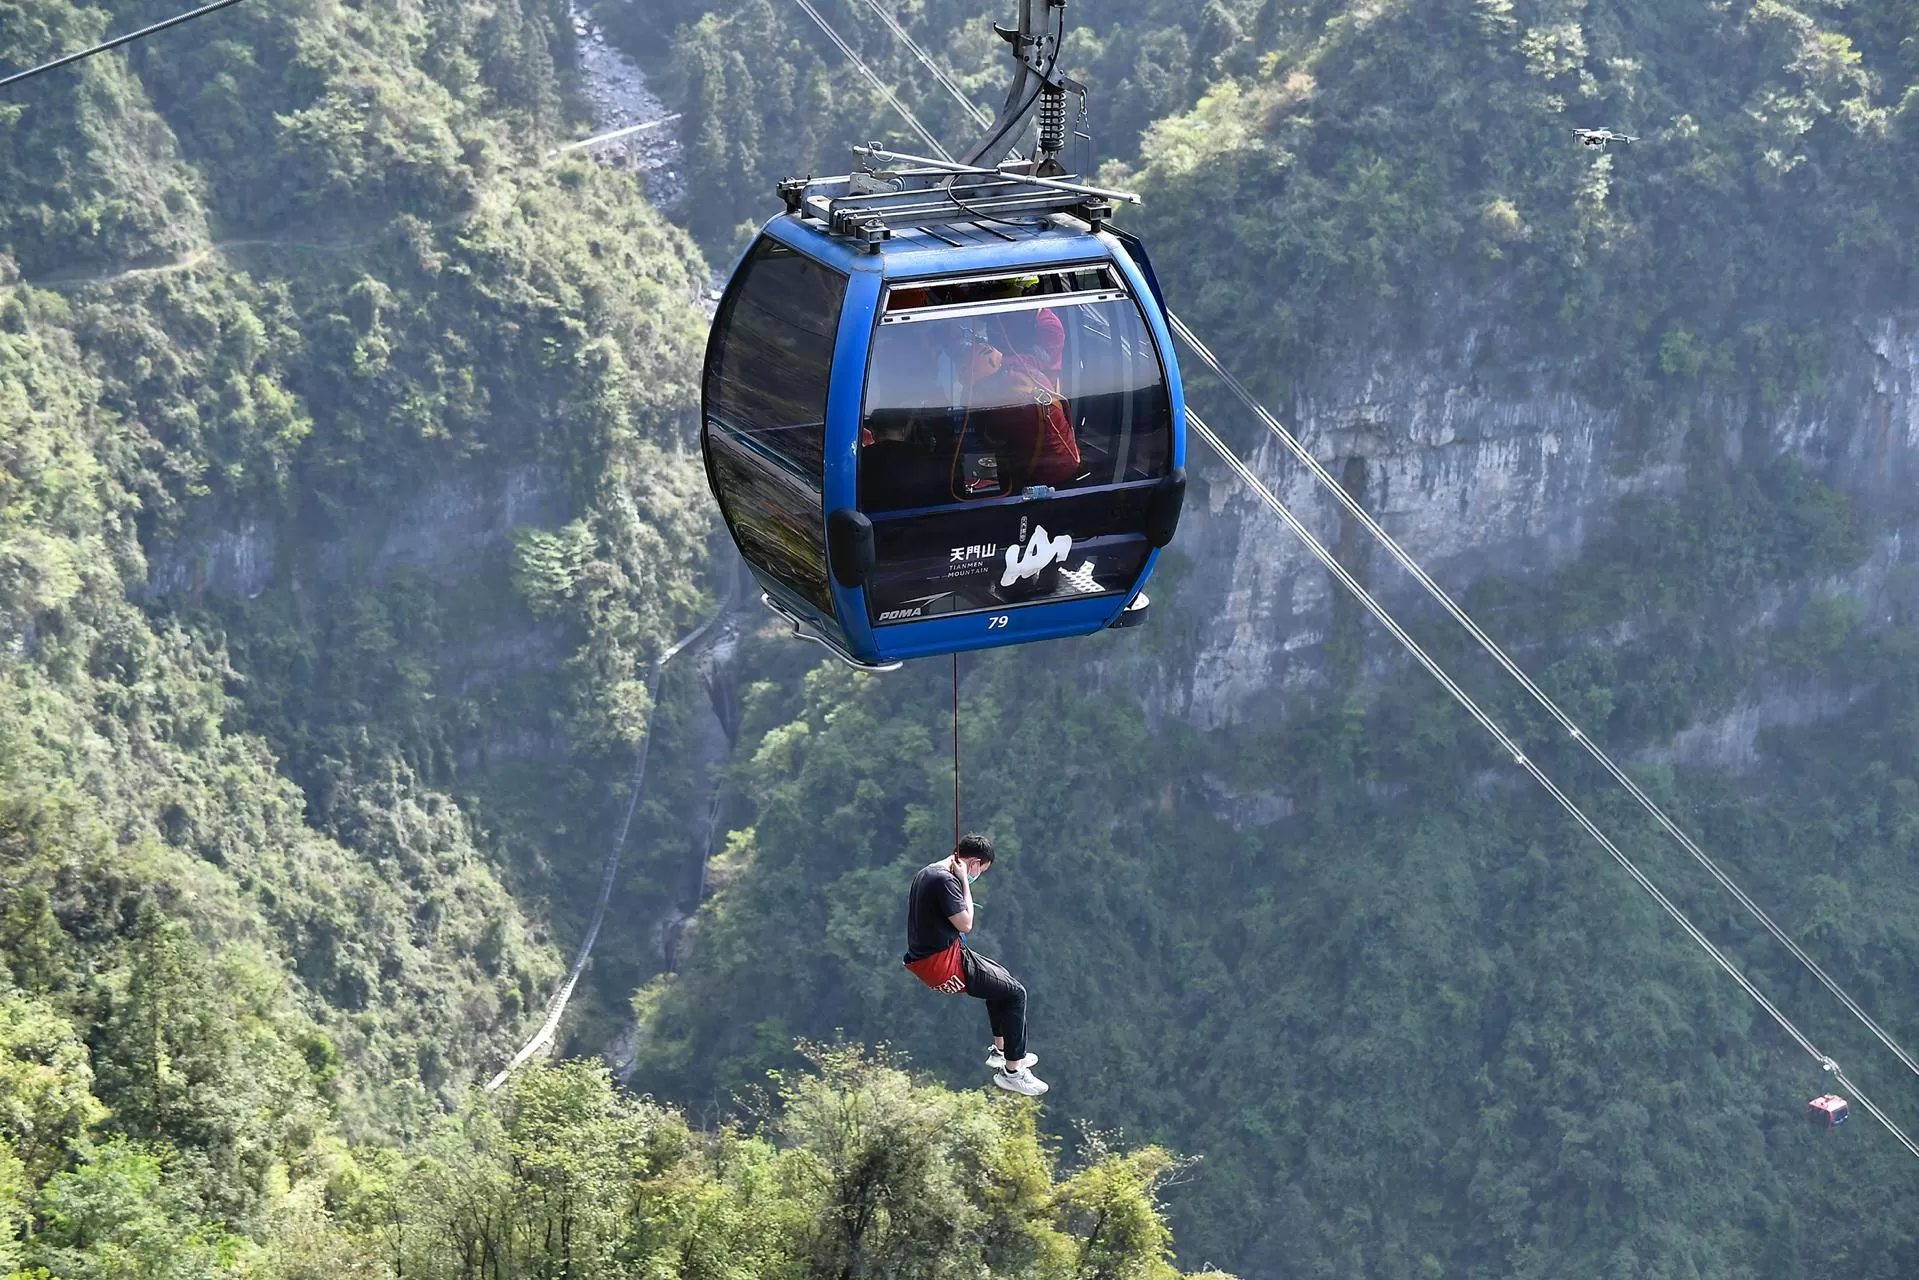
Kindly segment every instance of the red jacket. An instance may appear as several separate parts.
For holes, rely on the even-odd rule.
[[[1072,479],[1080,468],[1081,454],[1060,387],[1065,339],[1062,321],[1050,308],[1034,312],[1034,346],[1028,350],[1006,354],[998,377],[1012,388],[1018,402],[1006,408],[992,410],[986,425],[988,437],[1005,450],[1005,474],[1012,492],[1031,484],[1060,485]]]

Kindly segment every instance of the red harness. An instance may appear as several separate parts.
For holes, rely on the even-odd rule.
[[[905,967],[931,989],[946,994],[965,994],[966,988],[962,957],[963,946],[961,939],[955,939],[946,949],[915,961],[907,962]]]

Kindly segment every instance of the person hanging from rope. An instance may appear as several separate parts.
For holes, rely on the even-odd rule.
[[[1050,1087],[1032,1073],[1037,1057],[1027,1052],[1026,989],[1003,965],[966,947],[966,935],[972,931],[978,909],[970,885],[993,865],[994,849],[988,836],[972,832],[959,838],[952,854],[919,870],[912,880],[908,903],[906,968],[933,990],[946,994],[965,994],[985,1001],[993,1039],[986,1061],[998,1086],[1033,1098],[1044,1094]]]

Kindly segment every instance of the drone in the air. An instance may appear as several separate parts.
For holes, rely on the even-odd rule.
[[[1604,147],[1613,142],[1628,144],[1638,141],[1639,137],[1618,133],[1608,128],[1588,129],[1580,128],[1572,130],[1581,143],[1588,147]]]

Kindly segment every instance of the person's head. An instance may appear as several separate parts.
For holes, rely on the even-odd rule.
[[[1037,274],[1019,277],[999,279],[987,282],[977,290],[978,296],[988,299],[1003,300],[1029,296],[1038,292],[1040,281]]]
[[[867,424],[875,441],[902,442],[909,439],[912,424],[904,413],[892,412],[870,414]]]
[[[976,879],[993,864],[994,850],[990,838],[980,833],[967,833],[957,842],[954,855],[970,879]]]

